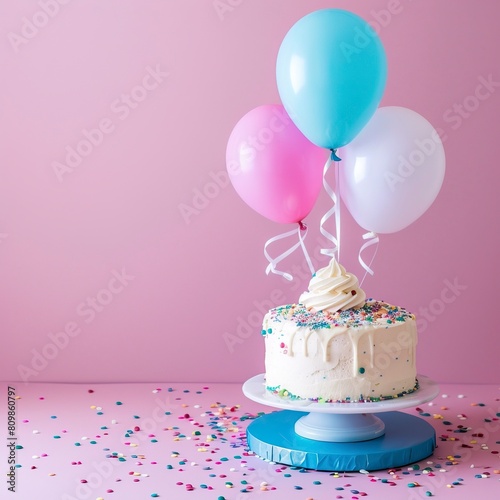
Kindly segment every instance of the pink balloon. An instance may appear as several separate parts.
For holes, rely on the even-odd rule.
[[[262,105],[252,110],[240,119],[231,133],[226,150],[226,162],[230,179],[236,191],[247,204],[260,214],[275,222],[284,223],[298,222],[307,216],[314,206],[322,186],[322,171],[327,152],[310,142],[297,128],[281,105]]]

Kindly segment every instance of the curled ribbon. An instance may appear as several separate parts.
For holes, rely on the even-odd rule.
[[[360,284],[361,287],[368,273],[373,276],[375,272],[370,268],[376,255],[378,250],[379,238],[376,232],[368,232],[362,235],[363,240],[368,240],[361,247],[358,254],[358,260],[361,265],[365,270],[365,274]],[[373,245],[377,245],[369,264],[366,264],[362,257],[362,253],[368,248]]]
[[[331,242],[334,248],[329,248],[321,249],[321,254],[333,257],[337,254],[337,261],[340,261],[340,191],[338,162],[342,160],[336,155],[336,150],[332,149],[325,164],[323,172],[323,185],[325,190],[332,200],[333,206],[325,213],[320,222],[320,233]],[[326,181],[326,176],[333,162],[335,162],[335,192]],[[335,222],[336,236],[327,231],[324,226],[327,220],[335,214]]]
[[[277,269],[277,264],[294,252],[300,246],[302,249],[312,275],[314,272],[314,268],[304,243],[304,241],[307,235],[307,227],[301,220],[298,224],[298,228],[276,236],[267,240],[264,246],[264,254],[269,263],[266,269],[266,274],[273,273],[282,276],[289,281],[293,281],[293,277],[290,273],[283,272]],[[290,248],[275,258],[272,258],[267,251],[269,245],[277,241],[294,235],[297,232],[299,241]]]

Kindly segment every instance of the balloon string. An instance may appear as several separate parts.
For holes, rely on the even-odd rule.
[[[302,221],[300,222],[299,223],[299,227],[298,231],[299,241],[302,248],[303,253],[312,276],[315,272],[314,267],[311,260],[306,248],[304,241],[307,235],[307,231],[308,231],[307,227]],[[302,231],[304,231],[304,235],[302,238]]]
[[[337,259],[339,262],[340,248],[340,206],[339,202],[340,198],[340,192],[338,174],[338,163],[336,163],[335,175],[336,179],[336,187],[335,192],[331,187],[326,180],[327,174],[333,162],[341,161],[336,154],[336,150],[332,149],[325,164],[323,171],[323,185],[325,190],[332,200],[333,205],[323,216],[320,221],[320,231],[323,236],[332,243],[333,248],[327,248],[321,249],[321,254],[333,257],[337,254]],[[325,224],[335,213],[336,237],[324,228]]]
[[[378,249],[379,239],[378,235],[374,232],[370,232],[363,234],[362,239],[367,240],[360,248],[358,256],[358,260],[361,265],[365,270],[364,276],[360,284],[360,288],[361,287],[368,273],[373,276],[375,272],[371,268],[373,262],[377,253]],[[376,245],[375,250],[368,266],[362,258],[362,253],[368,248],[373,245]]]
[[[336,235],[337,245],[337,262],[341,263],[340,262],[340,240],[341,222],[340,218],[341,210],[341,206],[339,174],[339,163],[340,159],[335,161],[335,174],[336,190],[335,195],[336,195],[335,218]],[[334,155],[333,151],[331,155]]]
[[[273,237],[266,241],[264,248],[264,254],[269,263],[265,270],[266,274],[273,273],[282,276],[289,281],[293,281],[293,277],[290,273],[283,272],[277,269],[277,264],[294,252],[297,248],[302,247],[305,256],[310,269],[312,269],[312,275],[314,272],[313,267],[305,246],[304,244],[304,240],[307,234],[307,227],[303,222],[299,222],[298,228]],[[280,240],[294,235],[296,232],[298,235],[299,241],[290,248],[275,258],[270,256],[267,250],[268,246],[273,243]],[[300,233],[304,230],[304,236]]]

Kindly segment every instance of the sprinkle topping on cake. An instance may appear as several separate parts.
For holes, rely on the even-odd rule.
[[[405,321],[410,319],[415,321],[415,316],[404,308],[392,305],[382,301],[376,301],[369,298],[363,306],[355,309],[350,309],[333,313],[326,311],[315,311],[306,308],[304,304],[292,304],[281,306],[271,309],[269,313],[272,320],[277,322],[286,321],[290,321],[295,322],[298,327],[308,327],[312,329],[331,328],[338,327],[357,328],[368,325],[374,326],[378,325],[382,326]]]

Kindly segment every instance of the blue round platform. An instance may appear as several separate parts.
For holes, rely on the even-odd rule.
[[[310,469],[328,471],[358,471],[362,469],[373,471],[406,465],[423,459],[431,455],[436,445],[436,438],[434,428],[421,418],[396,411],[383,413],[377,415],[385,423],[385,434],[375,439],[357,442],[329,442],[313,440],[299,436],[295,431],[295,422],[308,413],[285,410],[263,415],[254,421],[247,427],[247,439],[250,450],[260,457],[277,463]]]

